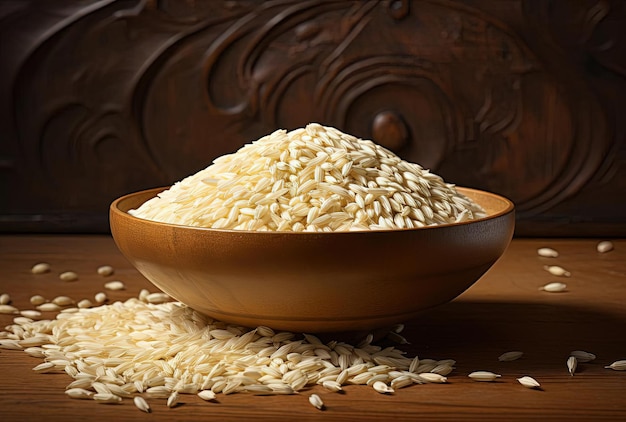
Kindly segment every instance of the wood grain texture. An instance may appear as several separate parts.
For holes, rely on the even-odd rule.
[[[106,211],[110,201],[128,192],[170,184],[208,165],[212,160],[278,128],[294,129],[314,120],[380,143],[407,159],[423,164],[453,183],[506,195],[518,205],[517,235],[618,236],[626,234],[626,201],[615,193],[626,190],[626,128],[620,112],[626,105],[626,37],[622,29],[626,21],[626,8],[620,0],[566,2],[529,0],[417,0],[343,1],[336,0],[222,1],[58,1],[0,3],[0,99],[0,195],[0,229],[4,231],[55,232],[107,231]]]
[[[626,416],[626,373],[605,369],[604,365],[626,357],[626,340],[622,334],[626,328],[626,240],[616,239],[614,251],[604,254],[595,252],[596,240],[560,239],[514,239],[504,256],[481,280],[456,300],[425,313],[414,321],[407,322],[404,334],[411,344],[398,346],[410,356],[440,359],[457,359],[456,370],[449,375],[449,384],[412,385],[390,396],[383,396],[364,386],[347,386],[344,394],[330,393],[317,387],[293,396],[261,397],[239,394],[219,396],[216,403],[207,403],[194,396],[183,395],[180,406],[169,410],[163,400],[149,400],[153,412],[149,416],[141,412],[128,400],[120,405],[103,405],[87,400],[71,400],[63,392],[70,379],[66,374],[36,374],[30,369],[41,361],[18,351],[0,350],[0,404],[3,421],[42,419],[51,421],[72,420],[174,420],[332,420],[529,420],[539,418],[551,420],[623,420]],[[103,263],[116,267],[115,277],[127,282],[127,290],[108,294],[113,301],[135,296],[141,288],[153,288],[124,260],[109,236],[5,236],[0,236],[0,290],[10,294],[16,307],[27,309],[29,296],[38,293],[50,298],[61,293],[76,298],[89,298],[102,289],[103,278],[94,271]],[[545,263],[557,263],[571,271],[567,293],[551,294],[537,290],[545,283],[556,279],[541,268]],[[581,364],[574,377],[567,373],[566,360],[570,350],[585,349],[597,355],[596,362]],[[497,383],[481,383],[470,380],[466,375],[475,370],[490,370],[503,375]],[[529,390],[518,384],[514,378],[530,374],[542,384],[542,391]],[[328,408],[322,413],[308,404],[307,395],[316,391],[323,399]],[[552,246],[562,254],[558,259],[539,258],[535,250],[542,246]],[[31,265],[41,261],[48,261],[54,270],[38,277],[30,273]],[[496,357],[509,350],[520,350],[525,353],[521,360],[500,363]],[[81,279],[70,283],[57,280],[58,272],[68,269],[77,271]],[[11,316],[0,315],[0,323],[3,327],[11,322]]]

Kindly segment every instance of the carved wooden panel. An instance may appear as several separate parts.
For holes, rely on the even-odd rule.
[[[208,165],[212,159],[278,128],[294,129],[313,120],[380,143],[407,159],[419,163],[455,183],[502,193],[516,202],[518,213],[517,235],[626,236],[626,118],[626,4],[620,0],[402,0],[360,1],[330,0],[217,1],[183,0],[64,0],[48,1],[0,1],[0,229],[4,231],[107,231],[107,205],[118,196],[136,190],[169,184]]]

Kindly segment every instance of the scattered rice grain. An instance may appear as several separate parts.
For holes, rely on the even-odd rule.
[[[605,368],[620,371],[626,370],[626,360],[617,360],[619,361],[615,361],[611,364],[607,366],[605,366]]]
[[[59,278],[63,281],[74,281],[78,280],[78,274],[72,271],[67,271],[59,274]]]
[[[32,368],[32,370],[39,373],[43,373],[56,372],[57,370],[55,364],[52,362],[44,362]]]
[[[563,268],[563,267],[555,265],[545,265],[543,268],[551,274],[556,276],[569,277],[571,276],[571,273]]]
[[[33,335],[35,336],[25,338],[19,341],[20,346],[24,348],[35,347],[41,346],[49,343],[49,336],[47,335],[37,334],[39,335]]]
[[[116,291],[119,290],[123,290],[126,288],[125,284],[121,281],[116,280],[114,281],[110,281],[105,283],[104,286],[105,289],[110,290]]]
[[[140,410],[144,412],[149,413],[151,412],[151,409],[149,405],[145,399],[141,396],[136,396],[132,399],[136,407]]]
[[[596,359],[596,355],[592,353],[580,350],[575,350],[570,353],[570,356],[574,356],[577,360],[578,362],[583,363],[590,362]]]
[[[424,372],[426,373],[419,373],[418,376],[422,381],[430,383],[446,383],[448,378],[444,376],[436,373],[428,372]]]
[[[316,394],[311,394],[309,397],[309,402],[316,408],[320,410],[324,410],[325,407],[323,402],[321,398]]]
[[[15,350],[20,350],[24,348],[20,345],[18,340],[14,339],[0,339],[0,349]]]
[[[540,388],[540,383],[533,378],[529,376],[524,376],[522,377],[517,379],[518,382],[525,387],[533,389],[537,389]]]
[[[19,312],[22,316],[33,319],[33,320],[41,318],[42,313],[36,310],[23,310]]]
[[[42,312],[55,312],[61,310],[60,306],[56,304],[51,302],[47,302],[37,306],[36,309]]]
[[[577,364],[578,362],[575,356],[570,356],[567,360],[567,364],[568,372],[569,372],[571,376],[573,376],[577,368]]]
[[[390,394],[394,393],[394,392],[393,388],[392,388],[384,382],[380,381],[377,381],[372,384],[373,389],[379,393],[384,394]]]
[[[211,401],[216,399],[216,395],[213,391],[209,390],[201,390],[197,395],[202,399],[206,401]]]
[[[100,275],[105,277],[114,274],[114,269],[112,266],[108,265],[104,265],[97,268],[97,273]]]
[[[171,408],[176,406],[178,404],[179,400],[179,395],[178,391],[173,391],[170,395],[167,400],[167,406]]]
[[[73,304],[74,300],[71,298],[67,296],[58,296],[53,299],[52,300],[51,302],[59,306],[68,306]]]
[[[94,299],[97,302],[95,303],[101,304],[107,301],[107,297],[106,293],[102,292],[99,292],[95,294]]]
[[[498,357],[498,360],[501,361],[505,362],[517,360],[523,356],[523,352],[519,351],[509,351],[511,352],[506,352],[502,354]]]
[[[500,374],[496,374],[492,372],[486,371],[474,371],[467,376],[476,381],[488,382],[495,381],[496,379],[501,377],[501,375]]]
[[[329,380],[325,380],[322,384],[323,387],[328,390],[334,392],[339,392],[343,391],[341,384],[335,381]]]
[[[77,399],[92,399],[94,394],[93,392],[83,388],[70,388],[65,391],[65,392],[70,398]]]
[[[123,400],[122,397],[109,393],[97,393],[92,396],[93,399],[99,403],[106,404],[117,404],[122,403]]]
[[[446,376],[452,372],[455,368],[451,365],[447,363],[442,363],[444,364],[439,364],[429,371],[432,373],[438,374],[442,376]]]
[[[407,387],[416,383],[416,379],[408,375],[403,375],[393,379],[390,383],[390,387],[395,390]]]
[[[559,256],[559,252],[554,249],[546,247],[542,247],[537,250],[538,255],[544,257],[548,257],[555,258]]]
[[[605,253],[610,251],[614,249],[613,243],[610,241],[601,241],[596,245],[597,252],[601,253]]]
[[[47,263],[37,263],[31,268],[31,272],[34,274],[41,274],[49,272],[51,268],[49,264]]]
[[[1,304],[0,307],[0,314],[15,314],[19,313],[19,309],[11,305],[5,304]]]
[[[141,289],[138,296],[138,299],[143,302],[147,302],[147,296],[151,293],[146,289]]]
[[[150,397],[155,398],[169,398],[171,394],[171,393],[170,389],[162,385],[158,385],[156,386],[150,387],[145,390],[146,394]]]
[[[401,345],[410,344],[407,339],[398,333],[394,332],[395,331],[390,331],[387,335],[386,337],[390,340]]]
[[[145,299],[149,303],[154,304],[158,304],[167,302],[171,300],[170,296],[164,293],[158,292],[154,293],[152,293],[147,295]]]
[[[82,299],[77,303],[77,307],[83,309],[90,308],[94,305],[93,304],[89,299]]]
[[[567,284],[559,282],[551,282],[539,288],[539,290],[542,290],[547,292],[556,293],[563,292],[567,290]]]

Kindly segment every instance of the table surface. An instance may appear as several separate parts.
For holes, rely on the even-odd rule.
[[[614,239],[615,250],[601,255],[596,250],[597,239],[514,239],[505,254],[484,277],[454,301],[425,313],[414,321],[408,322],[402,334],[411,344],[396,345],[411,357],[457,360],[454,370],[448,377],[448,383],[416,385],[398,390],[393,395],[380,395],[368,386],[347,386],[342,394],[330,392],[318,386],[290,396],[218,395],[217,402],[206,402],[193,395],[184,395],[179,406],[168,409],[164,399],[150,399],[152,414],[141,413],[129,399],[118,405],[103,405],[90,400],[69,399],[63,392],[71,380],[67,374],[38,374],[31,369],[42,361],[18,350],[0,349],[0,418],[5,421],[46,420],[221,420],[264,419],[281,420],[505,420],[527,420],[539,417],[550,420],[626,420],[626,372],[604,368],[614,361],[626,358],[626,239]],[[141,288],[156,289],[135,270],[118,251],[111,237],[104,235],[0,235],[0,293],[9,293],[14,307],[30,310],[29,298],[36,293],[48,298],[64,294],[76,299],[89,298],[102,289],[103,278],[95,273],[98,266],[108,264],[116,269],[115,278],[125,281],[128,289],[108,293],[110,301],[123,300],[137,295]],[[566,362],[571,350],[585,350],[598,355],[591,363],[580,363],[574,377],[568,373]],[[497,382],[476,382],[466,376],[474,370],[488,370],[502,375]],[[546,264],[559,265],[572,272],[568,279],[553,276],[543,269]],[[549,293],[538,288],[551,281],[565,281],[567,292]],[[526,389],[515,378],[528,374],[541,382],[541,389]],[[310,393],[319,393],[327,407],[320,412],[309,404],[307,398]],[[561,252],[559,258],[542,258],[537,255],[537,247],[549,246]],[[511,350],[524,351],[522,358],[511,362],[499,362],[498,355]],[[50,263],[52,272],[35,276],[30,270],[33,264],[44,261]],[[58,274],[66,269],[79,273],[79,280],[72,282],[59,281]],[[12,323],[13,315],[0,315],[2,328]]]

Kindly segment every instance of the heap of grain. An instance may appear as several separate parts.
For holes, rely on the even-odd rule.
[[[250,393],[257,395],[294,394],[318,385],[332,392],[340,392],[345,385],[369,385],[381,394],[388,394],[410,385],[447,382],[447,375],[454,370],[455,361],[450,359],[441,360],[410,358],[393,346],[384,347],[373,344],[373,335],[369,334],[355,346],[339,341],[323,342],[314,335],[275,331],[265,325],[252,329],[213,320],[178,302],[150,303],[151,294],[143,289],[138,297],[86,309],[71,307],[63,308],[53,320],[34,320],[20,315],[0,335],[0,349],[20,350],[45,361],[32,368],[37,373],[65,373],[74,379],[65,390],[70,398],[95,400],[100,403],[121,403],[124,398],[133,398],[140,410],[149,411],[149,406],[142,397],[167,399],[167,406],[174,407],[182,394],[196,394],[204,400],[214,400],[217,394]],[[405,339],[396,333],[403,327],[398,325],[389,340]]]
[[[369,140],[362,140],[333,128],[314,123],[289,132],[278,130],[242,147],[237,152],[219,157],[210,166],[184,179],[129,213],[139,218],[181,225],[225,229],[264,231],[333,231],[382,230],[412,228],[465,221],[486,216],[484,210],[441,178],[418,165],[403,160],[393,153]]]

